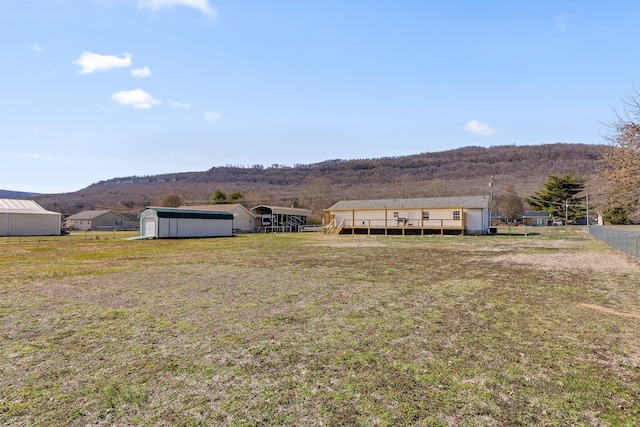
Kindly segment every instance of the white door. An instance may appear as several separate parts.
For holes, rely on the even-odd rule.
[[[144,222],[144,232],[143,236],[150,237],[156,237],[156,223],[154,219],[145,219]]]

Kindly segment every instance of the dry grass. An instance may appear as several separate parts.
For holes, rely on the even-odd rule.
[[[248,235],[223,239],[124,241],[114,239],[30,241],[0,241],[0,425],[179,425],[444,425],[635,425],[640,418],[640,366],[639,319],[617,313],[640,314],[640,271],[636,264],[589,238],[578,227],[531,236],[373,238],[311,234],[279,235]],[[611,310],[594,310],[589,304]]]

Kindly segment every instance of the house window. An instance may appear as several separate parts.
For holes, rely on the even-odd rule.
[[[454,212],[453,210],[453,220],[460,220],[461,216],[461,212],[459,210],[455,210]]]
[[[393,217],[395,218],[399,218],[399,213],[397,212],[393,212]]]
[[[422,217],[423,219],[427,219],[428,221],[429,217],[429,212],[427,211],[423,211],[422,213]]]

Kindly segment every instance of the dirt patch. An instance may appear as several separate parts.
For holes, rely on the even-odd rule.
[[[589,308],[597,311],[624,317],[632,318],[640,320],[640,315],[632,313],[628,313],[622,312],[609,308],[593,304],[582,303],[577,305],[580,307]]]
[[[385,247],[386,245],[378,240],[369,237],[351,236],[340,236],[332,235],[314,244],[314,246],[318,246],[338,248],[355,247]]]
[[[639,273],[640,269],[636,261],[616,252],[599,252],[595,254],[581,251],[571,245],[570,241],[562,245],[556,245],[552,247],[540,248],[538,252],[533,248],[530,254],[525,250],[521,252],[502,254],[495,257],[494,261],[526,265],[546,271],[556,271],[560,270],[577,272],[582,271],[586,273],[619,273],[624,272]]]

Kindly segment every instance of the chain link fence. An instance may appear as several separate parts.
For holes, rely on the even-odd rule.
[[[640,254],[640,233],[624,230],[619,228],[600,226],[589,226],[589,234],[610,246],[621,251],[638,258]]]

